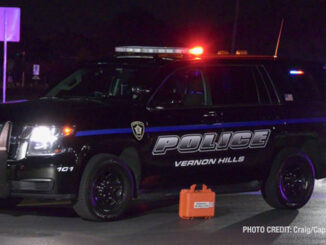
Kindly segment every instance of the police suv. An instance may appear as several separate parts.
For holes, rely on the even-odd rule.
[[[1,133],[0,138],[0,206],[14,206],[23,198],[70,199],[76,212],[85,219],[106,221],[119,218],[124,213],[132,199],[145,191],[163,190],[186,187],[195,183],[204,183],[208,185],[243,183],[258,179],[263,197],[270,206],[277,208],[296,209],[305,205],[312,195],[315,179],[326,178],[326,107],[323,101],[323,84],[318,74],[322,69],[318,65],[284,60],[269,56],[235,55],[200,55],[203,51],[200,46],[193,49],[130,46],[116,48],[116,56],[86,65],[49,90],[45,96],[37,100],[0,106]]]

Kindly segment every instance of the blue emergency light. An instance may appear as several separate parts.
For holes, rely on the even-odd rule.
[[[289,73],[291,75],[303,75],[304,73],[304,71],[302,70],[290,70]]]

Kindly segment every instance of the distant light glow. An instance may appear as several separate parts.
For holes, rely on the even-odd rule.
[[[196,46],[196,47],[189,49],[189,53],[193,55],[202,55],[204,51],[203,47],[199,46]]]
[[[304,73],[304,71],[302,70],[290,70],[289,73],[291,75],[303,75]]]

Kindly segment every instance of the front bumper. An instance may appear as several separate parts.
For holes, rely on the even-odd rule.
[[[71,199],[75,198],[78,192],[80,175],[79,177],[80,167],[82,157],[80,156],[71,148],[64,153],[53,156],[46,156],[30,157],[20,160],[12,160],[8,155],[12,125],[9,121],[4,124],[2,124],[0,136],[0,198],[6,198],[11,196],[22,197],[64,199]]]
[[[60,155],[48,157],[31,157],[18,161],[7,161],[7,181],[9,186],[10,196],[35,197],[40,198],[69,199],[75,197],[78,189],[79,177],[76,170],[76,155],[68,152]],[[63,168],[69,171],[58,171]]]
[[[68,199],[72,199],[76,198],[76,194],[60,194],[54,192],[55,186],[55,181],[52,179],[25,179],[23,180],[13,180],[9,182],[10,192],[9,196],[16,197],[28,198],[47,199],[54,199],[59,200]]]
[[[62,154],[54,156],[34,157],[29,157],[18,161],[8,160],[8,152],[12,126],[10,122],[2,124],[0,136],[0,198],[6,198],[12,196],[62,199],[74,198],[78,189],[79,177],[77,173],[78,155],[73,151],[68,151]],[[64,167],[70,171],[59,171]]]

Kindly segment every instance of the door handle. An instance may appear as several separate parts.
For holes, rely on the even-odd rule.
[[[208,111],[210,112],[205,112],[202,116],[202,123],[206,123],[210,124],[217,123],[218,119],[218,114],[214,111]]]
[[[210,111],[208,112],[203,114],[203,118],[208,118],[213,117],[217,118],[217,113],[214,111]]]

